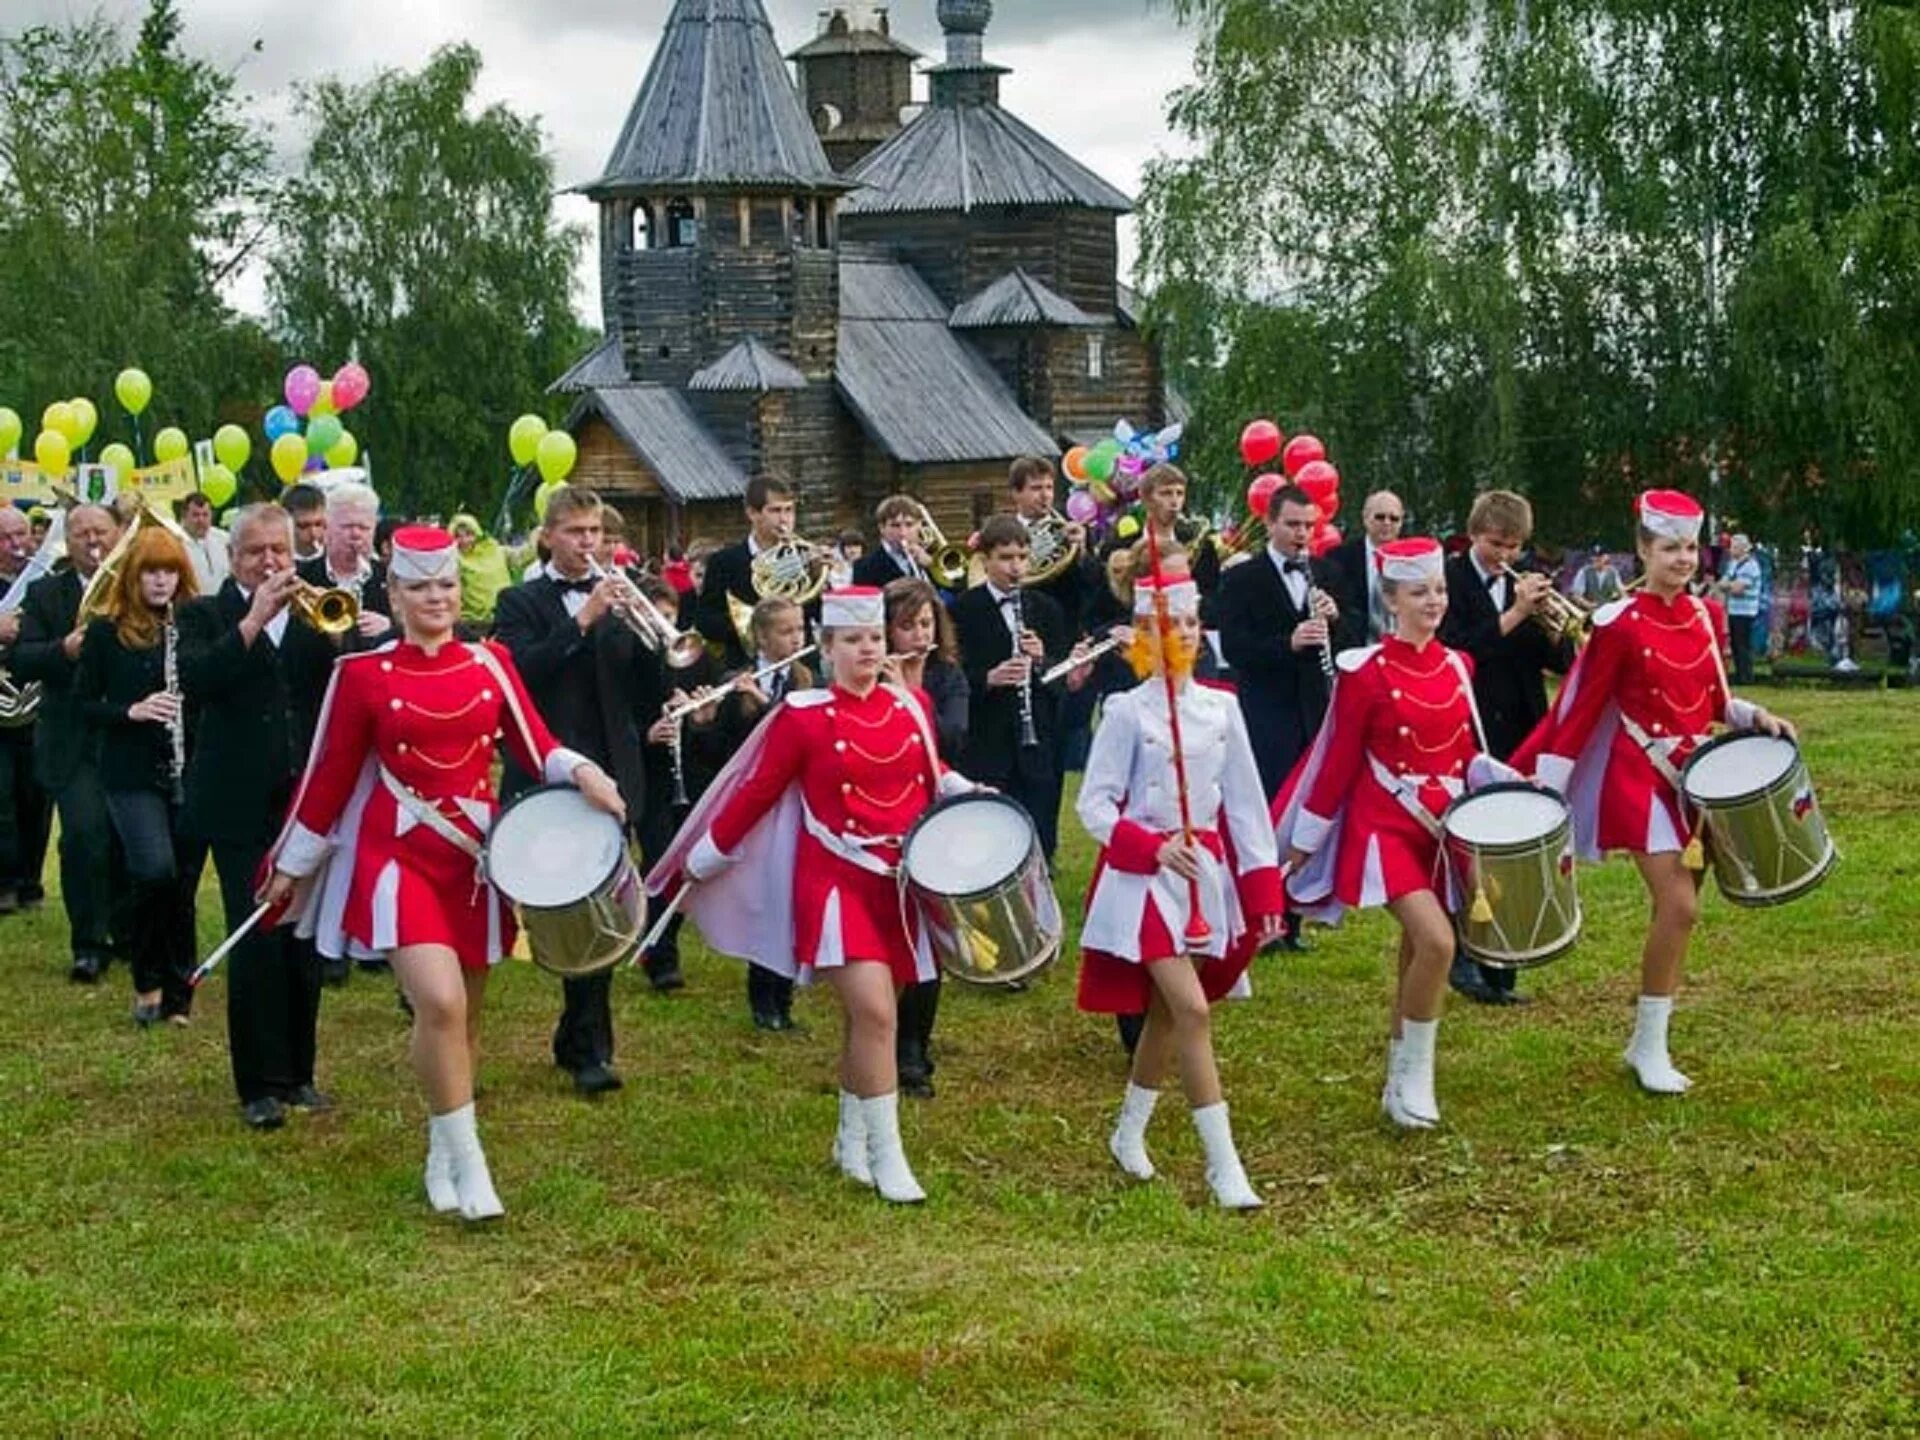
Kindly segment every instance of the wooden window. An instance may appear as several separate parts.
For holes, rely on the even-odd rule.
[[[1087,335],[1086,355],[1088,380],[1105,380],[1105,369],[1106,351],[1104,335],[1097,333]]]
[[[692,248],[699,244],[699,223],[692,203],[686,199],[676,199],[669,203],[667,213],[668,236],[667,243],[670,248]]]

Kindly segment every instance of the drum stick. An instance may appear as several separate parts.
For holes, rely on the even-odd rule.
[[[272,907],[269,903],[261,903],[243,923],[218,946],[191,974],[188,981],[190,988],[197,988],[219,964],[257,925],[268,914]]]
[[[640,963],[643,957],[654,948],[664,934],[690,888],[689,884],[683,884],[660,914],[639,947],[629,965]]]

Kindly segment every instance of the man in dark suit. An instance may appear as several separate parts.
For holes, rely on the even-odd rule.
[[[76,621],[83,590],[119,537],[119,527],[106,507],[89,504],[75,507],[67,517],[66,544],[72,567],[38,579],[28,590],[10,669],[17,680],[38,680],[44,688],[35,740],[35,776],[54,800],[60,822],[59,848],[62,896],[69,922],[72,954],[71,978],[78,983],[95,984],[109,963],[115,932],[115,896],[128,888],[115,882],[118,850],[97,769],[98,736],[82,718],[73,690],[82,633]]]
[[[310,748],[315,721],[340,643],[295,620],[287,605],[295,591],[292,518],[277,504],[243,508],[231,525],[231,573],[217,593],[184,606],[179,618],[180,687],[198,715],[179,829],[191,847],[183,865],[196,875],[209,850],[218,876],[225,922],[230,934],[253,912],[260,863],[282,827]],[[279,1127],[286,1108],[326,1109],[330,1102],[314,1085],[321,968],[312,944],[285,927],[256,927],[229,956],[226,972],[228,1035],[232,1073],[246,1123],[261,1130]]]
[[[385,569],[373,553],[374,536],[379,520],[379,497],[370,487],[355,483],[342,483],[325,492],[326,534],[322,554],[297,563],[298,578],[321,589],[344,589],[353,595],[360,605],[360,619],[347,648],[354,651],[374,648],[391,638],[393,626]]]
[[[707,562],[696,612],[696,626],[712,645],[721,648],[724,667],[735,670],[746,662],[746,641],[735,626],[729,598],[739,602],[748,614],[759,598],[752,581],[753,557],[795,532],[797,507],[793,489],[782,478],[764,474],[748,480],[744,504],[750,531],[746,539],[715,552]]]
[[[1064,684],[1042,685],[1040,675],[1076,648],[1060,608],[1047,596],[1022,589],[1029,552],[1027,527],[1013,514],[992,516],[980,530],[978,546],[985,565],[985,582],[965,592],[953,603],[952,612],[971,698],[966,756],[968,776],[1002,791],[1023,805],[1033,820],[1049,864],[1056,848],[1062,785],[1055,735],[1062,692],[1085,684],[1086,670],[1074,672]],[[1023,716],[1031,719],[1031,736],[1027,735]]]
[[[593,560],[601,539],[601,500],[590,490],[562,485],[549,500],[542,534],[551,556],[545,575],[502,592],[496,612],[495,637],[510,650],[539,713],[562,744],[599,763],[617,782],[632,826],[639,826],[647,810],[642,724],[650,724],[665,702],[664,672],[660,659],[645,648],[617,610],[629,581],[598,569]],[[566,1003],[552,1043],[556,1064],[571,1074],[580,1093],[592,1096],[621,1087],[612,1065],[614,1045],[610,1003],[611,972],[563,982]],[[536,780],[510,765],[503,793],[509,797],[532,787]]]
[[[38,906],[44,897],[43,876],[51,819],[50,800],[34,775],[34,710],[20,708],[0,728],[0,915]],[[0,505],[0,596],[25,580],[37,547],[27,515],[13,504]],[[18,607],[0,614],[0,675],[11,658],[11,648],[19,641],[20,614]],[[16,705],[23,696],[16,686]],[[17,601],[24,602],[24,584]]]
[[[1378,547],[1398,539],[1405,520],[1405,507],[1395,493],[1383,490],[1367,496],[1361,510],[1363,531],[1326,554],[1335,583],[1333,593],[1343,615],[1351,617],[1346,629],[1354,645],[1377,643],[1387,631],[1389,621],[1380,593],[1378,567],[1374,557]]]
[[[1446,562],[1448,608],[1439,633],[1442,642],[1473,657],[1475,699],[1491,756],[1505,761],[1548,711],[1544,672],[1566,673],[1574,658],[1571,640],[1552,637],[1535,621],[1552,586],[1549,577],[1536,573],[1509,574],[1530,536],[1533,520],[1530,502],[1514,492],[1496,490],[1479,495],[1468,517],[1469,549]],[[1457,951],[1449,979],[1456,990],[1479,1003],[1523,1004],[1515,989],[1516,970],[1482,966]]]
[[[888,583],[901,578],[930,579],[929,569],[931,558],[922,543],[922,517],[918,503],[906,495],[891,495],[875,509],[879,543],[853,566],[850,579],[854,585],[883,589]]]

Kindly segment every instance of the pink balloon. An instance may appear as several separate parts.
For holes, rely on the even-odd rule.
[[[1269,420],[1261,419],[1249,423],[1243,431],[1240,441],[1240,448],[1243,459],[1249,467],[1263,466],[1271,462],[1280,452],[1284,439],[1279,427]]]
[[[332,393],[336,410],[342,412],[349,410],[366,398],[371,388],[370,376],[364,367],[355,362],[349,362],[338,370],[331,381]]]
[[[1326,451],[1323,444],[1318,438],[1308,434],[1301,434],[1288,441],[1282,453],[1283,468],[1288,477],[1297,479],[1306,465],[1325,459]]]
[[[1070,520],[1083,524],[1091,523],[1099,516],[1099,503],[1089,492],[1082,490],[1073,490],[1066,499],[1065,512]]]
[[[1254,516],[1262,519],[1266,518],[1273,493],[1285,483],[1280,475],[1270,473],[1259,475],[1250,485],[1247,494],[1248,505]]]
[[[283,390],[287,402],[297,415],[306,416],[320,392],[321,378],[313,366],[302,364],[291,369],[285,378]]]

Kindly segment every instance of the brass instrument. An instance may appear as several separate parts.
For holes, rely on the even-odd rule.
[[[783,532],[775,543],[754,555],[751,566],[751,579],[756,596],[761,599],[782,598],[804,605],[816,600],[827,585],[832,559],[829,548]]]
[[[1564,640],[1577,647],[1583,645],[1590,636],[1593,612],[1583,602],[1559,592],[1550,582],[1541,603],[1529,617],[1556,642]],[[1502,572],[1518,585],[1522,577],[1511,565],[1502,565]]]
[[[360,615],[360,602],[352,592],[343,588],[325,588],[300,579],[288,601],[289,611],[305,624],[319,633],[328,636],[344,635],[356,629]]]
[[[622,569],[604,570],[596,564],[592,571],[596,579],[612,578],[615,586],[614,612],[649,650],[661,655],[671,669],[685,669],[695,665],[705,653],[705,641],[696,631],[677,629]]]
[[[84,587],[77,613],[77,627],[82,628],[95,617],[104,605],[120,566],[137,536],[154,525],[166,529],[186,546],[188,538],[177,522],[148,504],[144,496],[131,491],[135,512],[132,519],[122,531],[119,539],[98,566]]]
[[[1025,584],[1044,586],[1068,570],[1082,554],[1082,541],[1070,537],[1069,528],[1073,523],[1057,511],[1049,510],[1046,514],[1028,523],[1030,555]]]
[[[0,614],[14,613],[19,610],[31,585],[51,571],[54,562],[64,551],[65,509],[57,509],[45,537],[18,577],[8,587],[4,597],[0,597]],[[33,723],[43,696],[42,684],[38,681],[15,682],[4,666],[0,666],[0,729],[18,729]]]
[[[954,590],[965,587],[969,576],[970,556],[964,547],[949,542],[924,504],[915,502],[920,514],[920,543],[929,555],[927,568],[934,583],[942,589]]]

